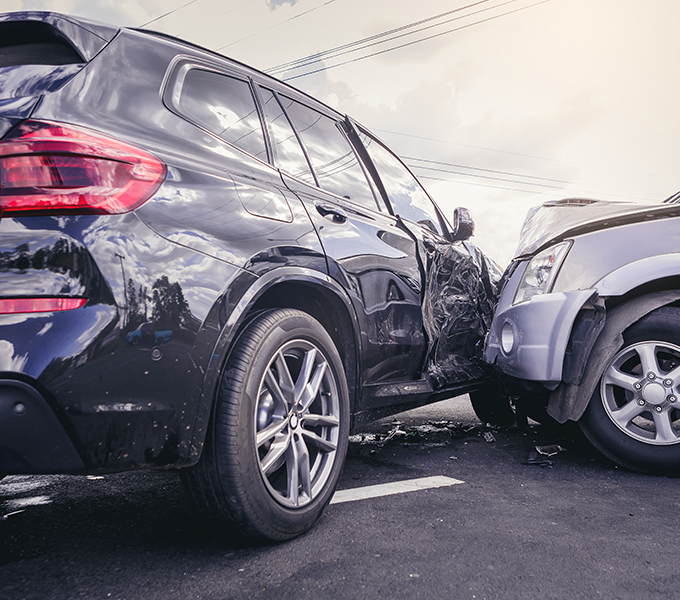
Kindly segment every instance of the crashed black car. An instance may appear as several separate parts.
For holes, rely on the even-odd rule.
[[[367,129],[310,97],[262,73],[210,51],[159,33],[109,26],[54,13],[27,12],[0,14],[0,473],[102,473],[143,468],[180,469],[189,495],[203,514],[231,522],[246,535],[281,541],[312,526],[333,494],[345,456],[349,429],[372,418],[484,387],[490,376],[480,356],[495,297],[496,268],[466,241],[474,227],[466,210],[455,211],[453,228],[404,164]]]
[[[577,421],[587,438],[606,456],[628,469],[670,475],[680,475],[680,243],[676,232],[680,224],[680,208],[675,197],[654,206],[583,199],[569,199],[547,203],[528,214],[516,254],[503,279],[503,288],[486,344],[485,357],[503,373],[505,383],[514,389],[516,409],[539,420]],[[483,409],[497,417],[508,412],[507,400],[488,394]]]

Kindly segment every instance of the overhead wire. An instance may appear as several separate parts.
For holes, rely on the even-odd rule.
[[[190,0],[190,1],[181,6],[176,8],[145,23],[137,28],[141,29],[174,13],[187,7],[188,6],[194,4],[200,0]]]
[[[220,47],[216,51],[220,51],[224,49],[246,40],[287,23],[303,16],[336,1],[337,0],[327,0],[327,1],[308,10],[293,16],[279,23],[277,23],[263,30],[258,31],[250,35]]]
[[[479,5],[492,1],[493,0],[481,0],[468,5],[413,22],[404,25],[399,27],[339,46],[324,51],[318,52],[303,58],[290,61],[265,70],[265,72],[270,73],[280,72],[292,68],[297,68],[296,65],[326,56],[337,51],[348,49],[408,29],[449,15]]]
[[[369,54],[332,65],[283,79],[283,81],[289,81],[328,70],[345,65],[350,64],[389,52],[410,46],[455,32],[463,30],[477,25],[495,20],[499,18],[538,6],[553,1],[551,0],[541,0],[541,1],[510,11],[455,28],[403,44]]]

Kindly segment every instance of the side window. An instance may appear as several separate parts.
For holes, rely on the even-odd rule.
[[[248,82],[215,72],[195,68],[188,71],[185,78],[178,107],[181,112],[193,121],[226,141],[265,161],[267,156],[262,127],[253,96]]]
[[[311,184],[316,185],[306,158],[295,133],[273,92],[267,89],[259,88],[264,108],[265,116],[276,152],[277,165],[282,170]]]
[[[363,170],[352,147],[338,128],[334,120],[299,103],[281,96],[284,106],[304,145],[317,178],[320,187],[372,210],[378,210],[378,205],[369,185]]]
[[[395,214],[415,223],[425,226],[434,232],[443,235],[438,214],[432,201],[416,179],[401,162],[398,158],[373,138],[362,135],[362,139],[384,186]]]

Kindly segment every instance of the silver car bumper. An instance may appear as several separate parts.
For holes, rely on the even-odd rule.
[[[526,264],[518,268],[507,283],[499,301],[485,345],[485,362],[496,365],[502,372],[517,378],[541,382],[550,387],[556,386],[561,380],[565,352],[574,320],[583,306],[593,295],[594,289],[555,293],[534,296],[528,301],[513,306],[512,303]]]

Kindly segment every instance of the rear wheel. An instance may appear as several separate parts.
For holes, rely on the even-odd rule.
[[[608,364],[579,424],[589,441],[604,454],[619,464],[630,469],[669,475],[680,475],[680,308],[664,307],[651,313],[630,327],[624,334],[624,344]]]
[[[230,520],[248,537],[272,540],[289,539],[309,529],[319,517],[331,498],[337,484],[347,450],[349,422],[349,397],[343,367],[334,343],[321,325],[309,315],[298,310],[282,309],[267,312],[255,319],[240,337],[227,363],[216,398],[211,428],[199,463],[185,473],[184,480],[190,496],[205,515]]]

